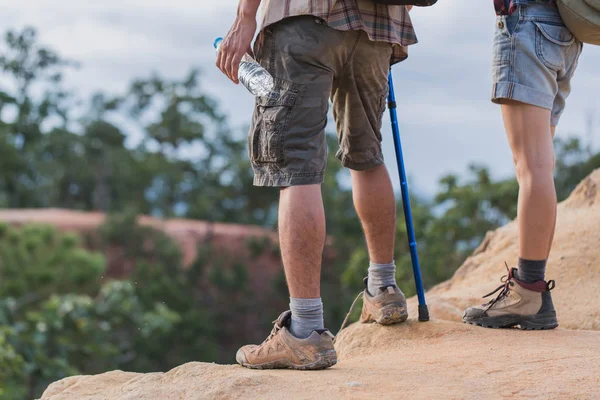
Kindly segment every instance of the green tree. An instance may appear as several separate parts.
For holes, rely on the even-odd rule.
[[[146,305],[139,299],[132,284],[127,281],[110,281],[103,284],[104,260],[102,256],[82,249],[76,236],[58,233],[53,227],[32,225],[19,229],[0,224],[0,291],[3,295],[0,299],[0,367],[5,391],[4,396],[9,399],[36,398],[49,383],[70,375],[82,373],[97,373],[127,365],[136,357],[139,344],[150,338],[159,340],[169,333],[180,317],[163,304],[157,303]]]
[[[23,358],[14,348],[9,342],[15,341],[15,331],[12,327],[0,325],[0,399],[9,400],[18,400],[25,397],[26,389],[22,383],[25,379],[24,362]]]
[[[36,190],[40,171],[36,167],[37,160],[33,155],[33,150],[43,136],[42,127],[45,122],[54,117],[62,127],[66,125],[71,104],[71,94],[62,88],[63,70],[72,64],[48,48],[38,44],[36,31],[31,28],[26,28],[21,31],[8,31],[4,36],[4,48],[0,54],[0,69],[8,86],[0,88],[0,115],[14,115],[11,121],[0,121],[0,205],[10,207],[39,206]]]
[[[64,294],[71,293],[75,287],[81,293],[95,294],[100,289],[100,279],[104,272],[104,258],[98,254],[91,254],[79,246],[79,238],[74,234],[59,234],[52,226],[36,225],[27,225],[19,230],[12,228],[5,224],[0,224],[0,256],[2,261],[0,267],[0,292],[5,296],[23,299],[25,303],[33,302],[49,298],[52,294]]]

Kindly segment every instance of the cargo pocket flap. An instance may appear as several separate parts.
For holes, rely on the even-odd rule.
[[[257,104],[260,106],[270,107],[277,106],[284,106],[291,107],[297,103],[300,91],[299,86],[289,81],[277,78],[274,78],[274,89],[266,96],[261,96],[256,98]]]
[[[551,42],[563,46],[567,46],[572,45],[575,39],[573,35],[567,27],[549,24],[546,24],[534,21],[534,23],[545,38]]]

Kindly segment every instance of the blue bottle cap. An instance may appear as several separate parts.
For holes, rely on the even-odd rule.
[[[213,45],[215,49],[218,48],[218,47],[223,40],[223,38],[221,37],[217,37],[214,41]]]

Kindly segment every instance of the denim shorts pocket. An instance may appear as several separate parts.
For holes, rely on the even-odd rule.
[[[569,46],[573,45],[575,39],[570,30],[563,25],[546,22],[534,21],[536,28],[536,55],[545,66],[554,71],[559,71],[566,68],[566,58]]]
[[[510,64],[512,59],[512,32],[509,30],[507,18],[503,16],[498,16],[496,20],[496,28],[493,49],[493,65],[498,66]]]
[[[260,163],[276,163],[281,164],[283,161],[283,144],[289,121],[290,114],[293,106],[297,104],[300,91],[299,86],[291,82],[276,78],[274,88],[269,95],[256,98],[256,113],[257,117],[255,120],[249,136],[249,147],[250,157],[253,162]]]

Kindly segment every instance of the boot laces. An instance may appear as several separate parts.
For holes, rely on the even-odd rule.
[[[349,321],[351,315],[358,300],[364,296],[364,290],[357,295],[357,296],[353,302],[348,313],[343,321],[341,326],[337,334],[338,335],[333,336],[333,342],[335,343],[337,339],[337,338],[343,329],[345,328]]]
[[[509,268],[507,262],[505,264],[507,271],[507,275],[502,276],[501,281],[504,283],[491,292],[482,297],[485,298],[489,297],[500,291],[497,296],[484,305],[488,309],[498,302],[505,298],[510,292],[510,287],[514,285],[513,279],[514,277],[511,270]]]
[[[274,322],[273,320],[274,326],[268,337],[263,341],[261,345],[266,343],[272,339],[282,328],[279,324],[278,321],[279,320],[275,320]]]

